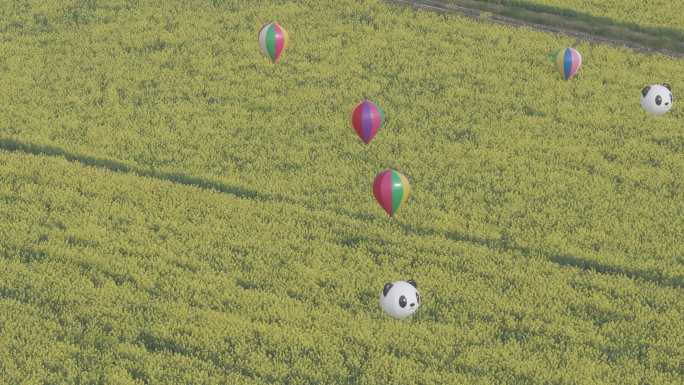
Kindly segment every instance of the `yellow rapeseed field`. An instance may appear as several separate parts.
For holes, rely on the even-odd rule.
[[[678,104],[684,61],[585,43],[575,45],[585,60],[576,78],[565,82],[546,56],[573,39],[389,5],[378,0],[224,1],[174,0],[0,1],[0,384],[576,384],[667,385],[684,383],[684,125],[684,109]],[[416,279],[424,303],[412,317],[401,322],[384,315],[377,300],[386,281]],[[390,219],[372,197],[373,176],[390,167],[409,177],[412,194],[405,207]],[[387,121],[370,145],[364,145],[350,126],[350,112],[365,97],[379,103]],[[665,116],[652,117],[639,108],[639,94],[645,84],[672,83],[676,104]],[[288,31],[290,40],[279,63],[273,64],[258,51],[258,28],[273,19]]]

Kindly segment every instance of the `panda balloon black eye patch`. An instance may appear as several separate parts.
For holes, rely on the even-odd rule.
[[[641,93],[642,93],[643,98],[644,97],[646,97],[650,89],[650,86],[647,86],[643,88]]]

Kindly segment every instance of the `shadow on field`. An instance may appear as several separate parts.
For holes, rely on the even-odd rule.
[[[406,233],[410,234],[440,236],[453,241],[465,242],[482,246],[493,250],[512,251],[527,257],[538,256],[561,266],[576,268],[588,271],[612,275],[624,276],[634,279],[650,282],[660,286],[675,288],[684,288],[684,277],[680,276],[666,277],[661,271],[640,269],[632,269],[625,267],[612,265],[587,258],[564,254],[555,254],[516,245],[512,240],[505,238],[486,238],[427,228],[418,228],[414,226],[402,223],[401,225]]]
[[[684,288],[684,280],[682,276],[678,276],[670,277],[664,276],[662,272],[654,270],[634,270],[619,266],[612,266],[595,261],[590,259],[568,255],[552,255],[550,260],[560,265],[573,267],[606,274],[623,275],[635,279],[639,279],[652,282],[659,285],[677,288]]]
[[[266,194],[236,186],[230,186],[220,182],[179,173],[169,173],[141,168],[125,164],[121,162],[107,159],[70,153],[59,147],[26,143],[11,139],[0,139],[0,149],[13,152],[20,152],[36,155],[59,157],[88,166],[101,168],[117,172],[131,173],[140,176],[153,178],[179,184],[220,192],[238,197],[262,201],[279,202],[303,206],[307,209],[314,211],[322,210],[284,197]],[[651,282],[657,285],[675,288],[684,288],[684,278],[680,276],[668,277],[659,271],[634,269],[618,266],[612,266],[608,264],[586,258],[563,254],[552,254],[516,245],[512,240],[504,237],[500,238],[487,238],[440,230],[428,227],[420,227],[398,221],[397,223],[406,235],[431,236],[442,237],[452,241],[465,242],[482,246],[497,251],[512,251],[520,254],[525,257],[539,256],[558,265],[606,274],[624,276],[634,279]],[[343,209],[334,209],[335,214],[354,220],[366,222],[378,220],[378,216],[365,213],[353,212]],[[348,247],[353,247],[358,240],[348,243]]]
[[[441,230],[428,227],[417,226],[398,221],[396,222],[406,235],[429,236],[441,237],[452,241],[469,243],[485,247],[494,251],[512,251],[526,257],[532,257],[537,256],[561,266],[582,269],[582,270],[612,275],[622,275],[632,279],[650,282],[663,287],[684,288],[684,277],[680,276],[667,277],[662,272],[654,270],[632,269],[625,267],[612,265],[587,258],[564,254],[556,254],[517,245],[511,238],[488,238]],[[361,213],[352,212],[342,209],[336,209],[335,214],[363,221],[376,221],[377,216]]]
[[[114,160],[70,153],[61,148],[55,146],[43,145],[22,142],[11,139],[0,139],[0,149],[13,152],[21,152],[29,154],[46,156],[61,157],[69,161],[80,163],[87,166],[102,168],[115,172],[131,173],[140,176],[153,178],[179,184],[211,190],[233,195],[239,198],[255,199],[260,201],[277,200],[284,200],[280,197],[275,197],[255,191],[236,186],[231,186],[220,182],[207,179],[179,173],[171,173],[145,169],[120,162]]]

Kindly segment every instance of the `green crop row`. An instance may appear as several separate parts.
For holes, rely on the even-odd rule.
[[[684,140],[679,105],[657,120],[639,110],[639,90],[648,83],[670,81],[679,95],[673,75],[684,70],[684,62],[601,46],[578,45],[585,61],[577,78],[565,83],[547,59],[547,53],[569,44],[569,39],[369,2],[319,1],[142,2],[7,2],[0,5],[0,112],[0,307],[12,310],[0,313],[0,380],[33,383],[271,383],[275,384],[578,383],[667,384],[681,382],[682,261]],[[376,300],[385,281],[415,277],[426,301],[410,322],[396,322],[383,315]],[[370,193],[374,174],[390,166],[409,176],[413,195],[395,218],[388,219]],[[349,125],[350,112],[365,96],[380,103],[388,120],[372,144],[364,146]],[[290,43],[277,66],[261,57],[255,37],[259,26],[274,19],[290,32]]]

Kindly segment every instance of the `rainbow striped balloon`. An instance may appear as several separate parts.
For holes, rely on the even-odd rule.
[[[405,176],[394,170],[386,170],[379,173],[375,178],[373,188],[373,192],[376,199],[390,217],[394,215],[399,208],[403,206],[408,199],[410,194],[410,186],[408,180]]]
[[[567,48],[559,50],[556,54],[555,62],[564,80],[568,80],[572,79],[576,74],[580,68],[582,63],[582,58],[579,52],[572,48]]]
[[[374,138],[384,121],[384,112],[374,103],[368,100],[365,100],[357,105],[353,111],[352,116],[352,125],[359,137],[360,137],[366,145]]]
[[[280,25],[275,22],[264,24],[259,33],[259,43],[262,53],[271,59],[274,63],[278,61],[281,56],[282,52],[286,46],[288,37],[286,30],[281,27]]]

